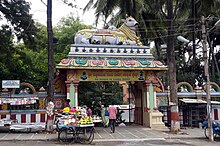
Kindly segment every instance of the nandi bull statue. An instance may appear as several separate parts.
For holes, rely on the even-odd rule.
[[[138,23],[134,18],[130,16],[125,19],[121,19],[124,23],[117,29],[111,29],[113,28],[107,29],[83,29],[76,33],[75,38],[75,44],[103,44],[122,45],[135,45],[142,46],[142,44],[137,36],[135,31],[138,24]]]

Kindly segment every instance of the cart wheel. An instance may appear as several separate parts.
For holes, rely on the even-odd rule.
[[[74,140],[75,134],[75,130],[71,127],[67,128],[61,128],[58,132],[58,141],[63,142],[70,142]]]
[[[56,131],[58,132],[62,131],[60,130],[64,128],[60,128],[59,125],[59,120],[57,120],[56,123]]]
[[[92,127],[84,129],[82,128],[78,129],[77,134],[77,135],[79,138],[79,142],[83,144],[91,144],[94,138],[95,129]]]

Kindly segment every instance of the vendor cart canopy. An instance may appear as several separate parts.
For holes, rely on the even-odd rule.
[[[194,104],[195,103],[200,104],[204,104],[208,103],[204,100],[200,99],[195,99],[183,98],[185,99],[181,99],[179,100],[185,103],[190,103]],[[220,104],[220,102],[218,101],[211,101],[212,104]]]

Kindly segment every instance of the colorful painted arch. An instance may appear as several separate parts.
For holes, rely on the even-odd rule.
[[[62,59],[61,61],[56,67],[56,68],[61,69],[61,68],[64,69],[108,69],[127,70],[167,70],[167,67],[164,65],[159,61],[143,59],[137,59],[111,58],[107,59],[103,58],[76,58],[68,57],[70,58]]]

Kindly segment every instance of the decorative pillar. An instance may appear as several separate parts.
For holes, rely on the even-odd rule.
[[[150,88],[151,82],[149,81],[145,81],[146,89],[146,111],[149,112],[151,111],[150,104]],[[153,110],[153,109],[152,108],[152,110]]]
[[[77,79],[77,71],[75,70],[67,70],[67,81],[65,81],[67,88],[67,99],[70,99],[71,100],[70,105],[72,107],[76,107],[78,110],[78,87],[79,81]]]
[[[70,103],[70,107],[75,107],[76,106],[75,101],[76,103],[75,94],[75,88],[73,84],[73,82],[71,82],[70,84],[70,88],[69,92],[70,90],[69,95]]]
[[[128,103],[129,93],[128,88],[128,84],[124,81],[122,82],[120,82],[122,86],[123,92],[123,101],[124,103]]]
[[[143,125],[145,125],[147,127],[151,127],[152,123],[151,113],[150,104],[150,86],[151,82],[149,81],[145,81],[144,83],[145,85],[143,89],[144,92],[143,93],[144,97],[143,95],[144,100],[143,98],[144,103],[143,106],[144,107],[143,112]]]
[[[165,125],[162,121],[163,114],[157,110],[156,99],[156,86],[158,82],[156,79],[156,74],[153,72],[147,72],[147,77],[145,81],[146,91],[146,95],[147,96],[143,97],[147,99],[146,104],[147,105],[144,105],[143,122],[144,125],[148,127],[158,129],[162,129],[166,128]]]
[[[153,93],[154,107],[153,108],[154,112],[158,111],[157,103],[156,98],[157,100],[156,96],[156,92],[158,81],[157,80],[153,80],[152,82],[153,86]]]
[[[74,98],[74,96],[72,92],[74,92],[74,88],[73,90],[74,87],[72,83],[72,81],[65,81],[67,89],[67,99],[70,99],[71,103],[70,101],[70,106],[72,107],[76,106],[72,103],[75,103]],[[72,98],[71,99],[71,97],[72,97]]]
[[[75,90],[74,94],[75,104],[76,109],[78,109],[78,105],[79,107],[78,102],[78,89],[79,81],[73,81],[74,89],[75,89],[74,92]]]
[[[67,88],[67,99],[70,99],[71,100],[70,105],[72,107],[76,107],[78,110],[78,89],[79,81],[65,81]]]
[[[159,82],[155,81],[145,81],[146,89],[147,97],[146,95],[147,101],[147,109],[151,112],[157,111],[156,96],[156,84]]]

